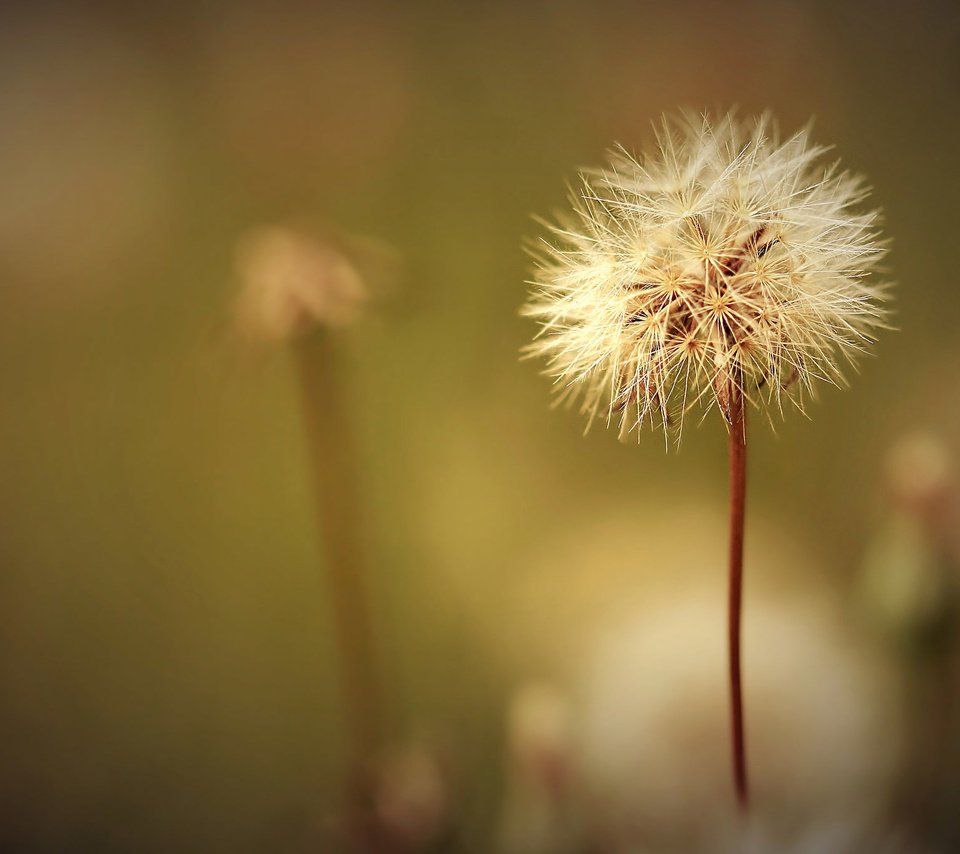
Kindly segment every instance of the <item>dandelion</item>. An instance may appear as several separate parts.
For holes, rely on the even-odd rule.
[[[724,808],[728,756],[724,748],[724,650],[717,642],[724,620],[712,601],[712,586],[691,580],[665,597],[649,599],[638,608],[607,615],[603,633],[586,644],[574,695],[583,699],[575,709],[576,765],[594,824],[611,838],[645,842],[652,850],[743,852],[747,846],[706,844],[719,835],[738,835],[758,825],[784,830],[822,821],[860,822],[880,815],[897,788],[903,755],[898,673],[886,656],[872,646],[823,587],[807,582],[787,599],[778,588],[759,593],[746,616],[750,633],[765,640],[745,649],[750,676],[752,765],[756,771],[751,821],[741,825]]]
[[[344,374],[343,333],[360,315],[371,294],[391,275],[395,260],[391,252],[373,240],[322,230],[273,225],[250,231],[238,241],[234,260],[241,286],[234,309],[237,328],[247,339],[288,346],[297,369],[306,448],[312,465],[318,521],[324,541],[326,579],[329,592],[350,772],[347,807],[353,827],[362,824],[370,792],[369,767],[379,750],[382,732],[381,688],[373,622],[365,581],[366,561],[357,469],[359,465]]]
[[[869,279],[887,250],[878,233],[879,213],[859,207],[869,193],[862,180],[823,158],[827,148],[811,143],[807,129],[782,140],[768,116],[744,122],[730,113],[714,123],[709,117],[684,114],[657,127],[657,152],[638,158],[616,148],[605,167],[584,173],[572,197],[573,210],[548,227],[553,237],[534,244],[536,276],[526,312],[542,329],[526,354],[545,358],[561,401],[578,402],[588,426],[599,417],[625,437],[647,425],[673,431],[679,443],[685,416],[698,409],[706,413],[715,406],[726,421],[729,437],[731,483],[729,629],[733,751],[738,802],[747,805],[747,787],[740,679],[740,621],[746,461],[746,410],[751,403],[771,416],[789,402],[802,410],[820,382],[843,384],[844,366],[851,366],[884,324],[887,285]]]

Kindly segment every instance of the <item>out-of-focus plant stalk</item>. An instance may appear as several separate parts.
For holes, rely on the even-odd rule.
[[[275,224],[253,229],[238,240],[234,259],[242,285],[234,309],[237,329],[247,340],[288,346],[297,370],[305,442],[310,461],[328,592],[345,744],[344,812],[334,828],[339,849],[361,852],[385,851],[389,834],[376,815],[384,720],[376,640],[367,585],[361,497],[358,482],[358,464],[342,355],[347,334],[374,292],[392,282],[396,267],[396,253],[378,242],[325,227]]]
[[[380,688],[376,663],[375,640],[368,601],[355,448],[345,402],[337,334],[319,328],[292,343],[298,373],[305,434],[312,465],[318,518],[326,558],[325,566],[332,611],[344,722],[348,735],[349,760],[352,774],[361,775],[380,745]]]

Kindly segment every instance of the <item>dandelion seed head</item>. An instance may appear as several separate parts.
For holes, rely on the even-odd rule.
[[[549,235],[531,245],[535,263],[533,292],[523,312],[542,327],[526,354],[545,358],[560,400],[578,403],[590,424],[599,417],[618,428],[622,438],[648,424],[681,429],[686,413],[716,406],[727,419],[731,392],[739,388],[748,400],[772,413],[790,402],[802,409],[820,381],[842,384],[844,367],[852,366],[885,322],[887,285],[871,279],[887,249],[878,232],[878,211],[859,208],[867,193],[862,180],[823,158],[827,149],[810,142],[808,129],[782,140],[768,116],[747,120],[682,114],[656,127],[656,152],[638,158],[617,147],[604,167],[584,172],[571,194],[572,207],[549,226]]]

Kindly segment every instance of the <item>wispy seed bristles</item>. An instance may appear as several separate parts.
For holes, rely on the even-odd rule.
[[[843,383],[843,371],[873,342],[875,332],[884,325],[888,285],[871,281],[887,247],[878,234],[879,212],[857,209],[869,193],[862,179],[823,159],[828,148],[811,144],[807,128],[782,141],[768,117],[739,122],[731,113],[713,124],[708,116],[683,114],[656,127],[657,149],[651,156],[635,157],[619,146],[610,152],[607,166],[583,172],[570,197],[572,209],[545,226],[549,235],[531,245],[536,270],[525,314],[537,320],[542,330],[526,353],[545,358],[561,399],[578,402],[589,423],[600,417],[626,435],[648,424],[681,427],[686,412],[716,406],[725,414],[731,388],[740,388],[753,404],[781,413],[786,401],[801,408],[820,382]]]

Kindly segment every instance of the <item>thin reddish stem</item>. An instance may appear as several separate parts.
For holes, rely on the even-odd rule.
[[[729,430],[730,498],[728,619],[729,669],[731,708],[731,737],[734,781],[738,805],[742,813],[747,810],[749,800],[744,729],[741,664],[741,629],[744,529],[746,481],[746,421],[743,392],[739,382],[733,381],[730,386],[729,405],[730,424]]]

